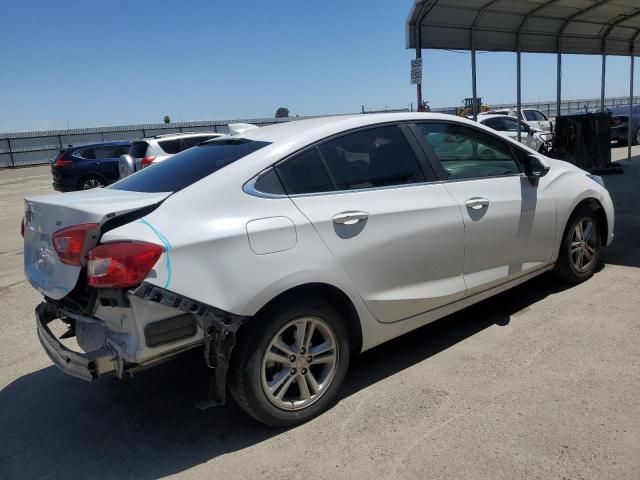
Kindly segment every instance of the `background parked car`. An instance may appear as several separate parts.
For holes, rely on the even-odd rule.
[[[203,142],[224,135],[220,133],[208,132],[210,133],[184,133],[159,135],[133,142],[128,154],[123,156],[120,160],[118,168],[119,172],[119,178],[123,178],[152,164],[160,162],[176,154]]]
[[[478,117],[478,122],[491,128],[499,132],[504,135],[517,140],[518,121],[516,118],[502,114],[497,114],[493,115],[487,114]],[[521,126],[521,142],[531,148],[539,152],[544,153],[549,139],[546,134],[539,129],[530,126],[524,122],[520,122]]]
[[[629,116],[629,105],[625,106],[617,107],[608,110],[612,113],[611,136],[611,140],[616,141],[622,144],[627,144],[628,140]],[[640,144],[640,105],[634,105],[632,111],[632,119],[631,123],[633,144]]]
[[[546,132],[552,132],[553,128],[553,123],[544,113],[537,109],[527,108],[523,108],[521,111],[520,119],[528,125]],[[482,113],[481,115],[505,115],[518,118],[517,109],[513,108],[509,108],[505,109],[497,109]]]
[[[118,164],[121,155],[128,153],[132,142],[117,142],[103,143],[62,149],[51,164],[54,189],[62,192],[89,189],[109,185],[119,179]]]

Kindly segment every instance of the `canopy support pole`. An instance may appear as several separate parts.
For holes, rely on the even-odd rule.
[[[517,116],[518,120],[517,125],[517,137],[519,142],[521,142],[521,120],[522,116],[521,109],[521,53],[519,49],[516,53],[517,53]]]
[[[478,112],[477,109],[477,94],[476,71],[476,52],[474,47],[471,51],[472,71],[472,108],[473,120],[477,121]]]
[[[561,116],[561,102],[562,80],[562,54],[558,51],[557,58],[557,89],[556,112],[556,118]],[[555,125],[557,125],[557,118],[556,119]]]
[[[415,58],[418,59],[422,58],[421,37],[421,26],[419,22],[416,27],[416,47]],[[422,100],[422,82],[416,83],[417,93],[417,112],[423,111],[422,106],[423,105]]]
[[[634,70],[635,50],[633,45],[631,49],[630,66],[630,91],[629,95],[628,134],[628,152],[627,159],[629,162],[631,161],[633,137],[634,132],[633,132],[631,119],[634,117],[632,116],[633,110],[634,84]]]
[[[601,111],[604,112],[605,110],[605,97],[606,75],[606,54],[602,54],[602,60],[601,83],[601,99],[600,103]]]

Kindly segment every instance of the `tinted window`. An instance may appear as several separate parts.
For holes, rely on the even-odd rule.
[[[110,188],[122,190],[145,192],[176,192],[198,181],[237,160],[266,146],[269,142],[261,142],[242,139],[227,139],[220,141],[214,141],[189,149],[151,167],[146,168],[114,184]]]
[[[161,148],[165,153],[170,154],[174,154],[178,153],[182,150],[181,147],[181,139],[176,139],[159,141],[158,143]]]
[[[115,145],[108,146],[94,147],[94,155],[96,159],[106,159],[117,158],[121,155],[127,153],[128,149],[127,147]]]
[[[548,120],[545,115],[540,112],[536,110],[525,110],[523,113],[527,121],[546,121]]]
[[[263,174],[257,179],[255,184],[255,188],[258,192],[281,195],[284,195],[285,193],[284,189],[274,169],[272,167],[269,171]]]
[[[95,159],[94,153],[94,149],[92,148],[84,148],[86,149],[81,149],[74,152],[72,156],[82,159]]]
[[[319,145],[318,148],[336,184],[338,190],[343,190],[398,185],[423,182],[425,178],[420,166],[411,148],[400,129],[395,126],[387,126],[360,131],[345,135]]]
[[[483,124],[497,131],[503,131],[505,130],[505,126],[502,118],[491,118],[483,122]]]
[[[135,158],[142,158],[145,156],[148,145],[147,141],[137,141],[132,143],[128,153]]]
[[[521,173],[518,164],[514,159],[508,145],[499,139],[475,129],[458,125],[443,123],[418,124],[418,126],[451,180],[460,179],[477,178],[507,175]]]
[[[299,194],[323,192],[335,190],[333,185],[315,149],[310,149],[288,160],[276,168],[288,194]]]
[[[505,117],[502,119],[504,126],[504,131],[513,132],[517,132],[518,130],[518,120],[512,117]],[[521,131],[522,131],[526,130],[522,123],[521,126]]]
[[[209,140],[216,137],[213,136],[208,136],[200,135],[202,136],[186,137],[182,139],[183,145],[183,150],[186,149],[190,148],[208,140]]]

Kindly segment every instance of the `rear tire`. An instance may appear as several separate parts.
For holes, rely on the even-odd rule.
[[[104,187],[106,183],[102,178],[96,175],[90,175],[81,179],[78,185],[78,190],[88,190],[90,189]]]
[[[635,134],[633,138],[633,145],[639,145],[640,143],[640,128],[638,128],[635,132]]]
[[[599,264],[601,244],[600,226],[597,221],[597,217],[594,211],[587,207],[583,207],[573,213],[568,222],[563,237],[554,271],[559,278],[570,283],[580,283],[590,278]]]
[[[229,381],[229,389],[235,400],[244,411],[258,420],[270,426],[287,427],[303,423],[318,415],[329,407],[335,400],[347,371],[350,350],[348,332],[342,319],[336,310],[322,298],[306,297],[292,303],[269,309],[246,326],[232,360]]]

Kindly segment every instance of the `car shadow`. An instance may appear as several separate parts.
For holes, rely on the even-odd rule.
[[[634,161],[630,164],[624,163],[624,175],[610,175],[602,176],[612,199],[615,210],[615,233],[614,242],[607,248],[603,250],[602,258],[605,263],[625,266],[640,267],[640,217],[636,208],[640,202],[640,163]]]
[[[200,351],[193,351],[173,361],[137,374],[135,378],[122,381],[106,378],[91,385],[67,376],[52,366],[23,376],[0,391],[0,428],[3,440],[0,444],[0,478],[30,478],[42,476],[68,478],[156,478],[180,472],[224,454],[240,450],[281,434],[286,430],[266,427],[247,416],[230,400],[226,406],[200,411],[193,404],[204,397],[206,390],[206,370]],[[363,354],[354,356],[340,399],[347,397],[413,365],[423,361],[487,328],[509,324],[514,314],[566,287],[550,276],[544,275],[512,290],[402,336]]]

